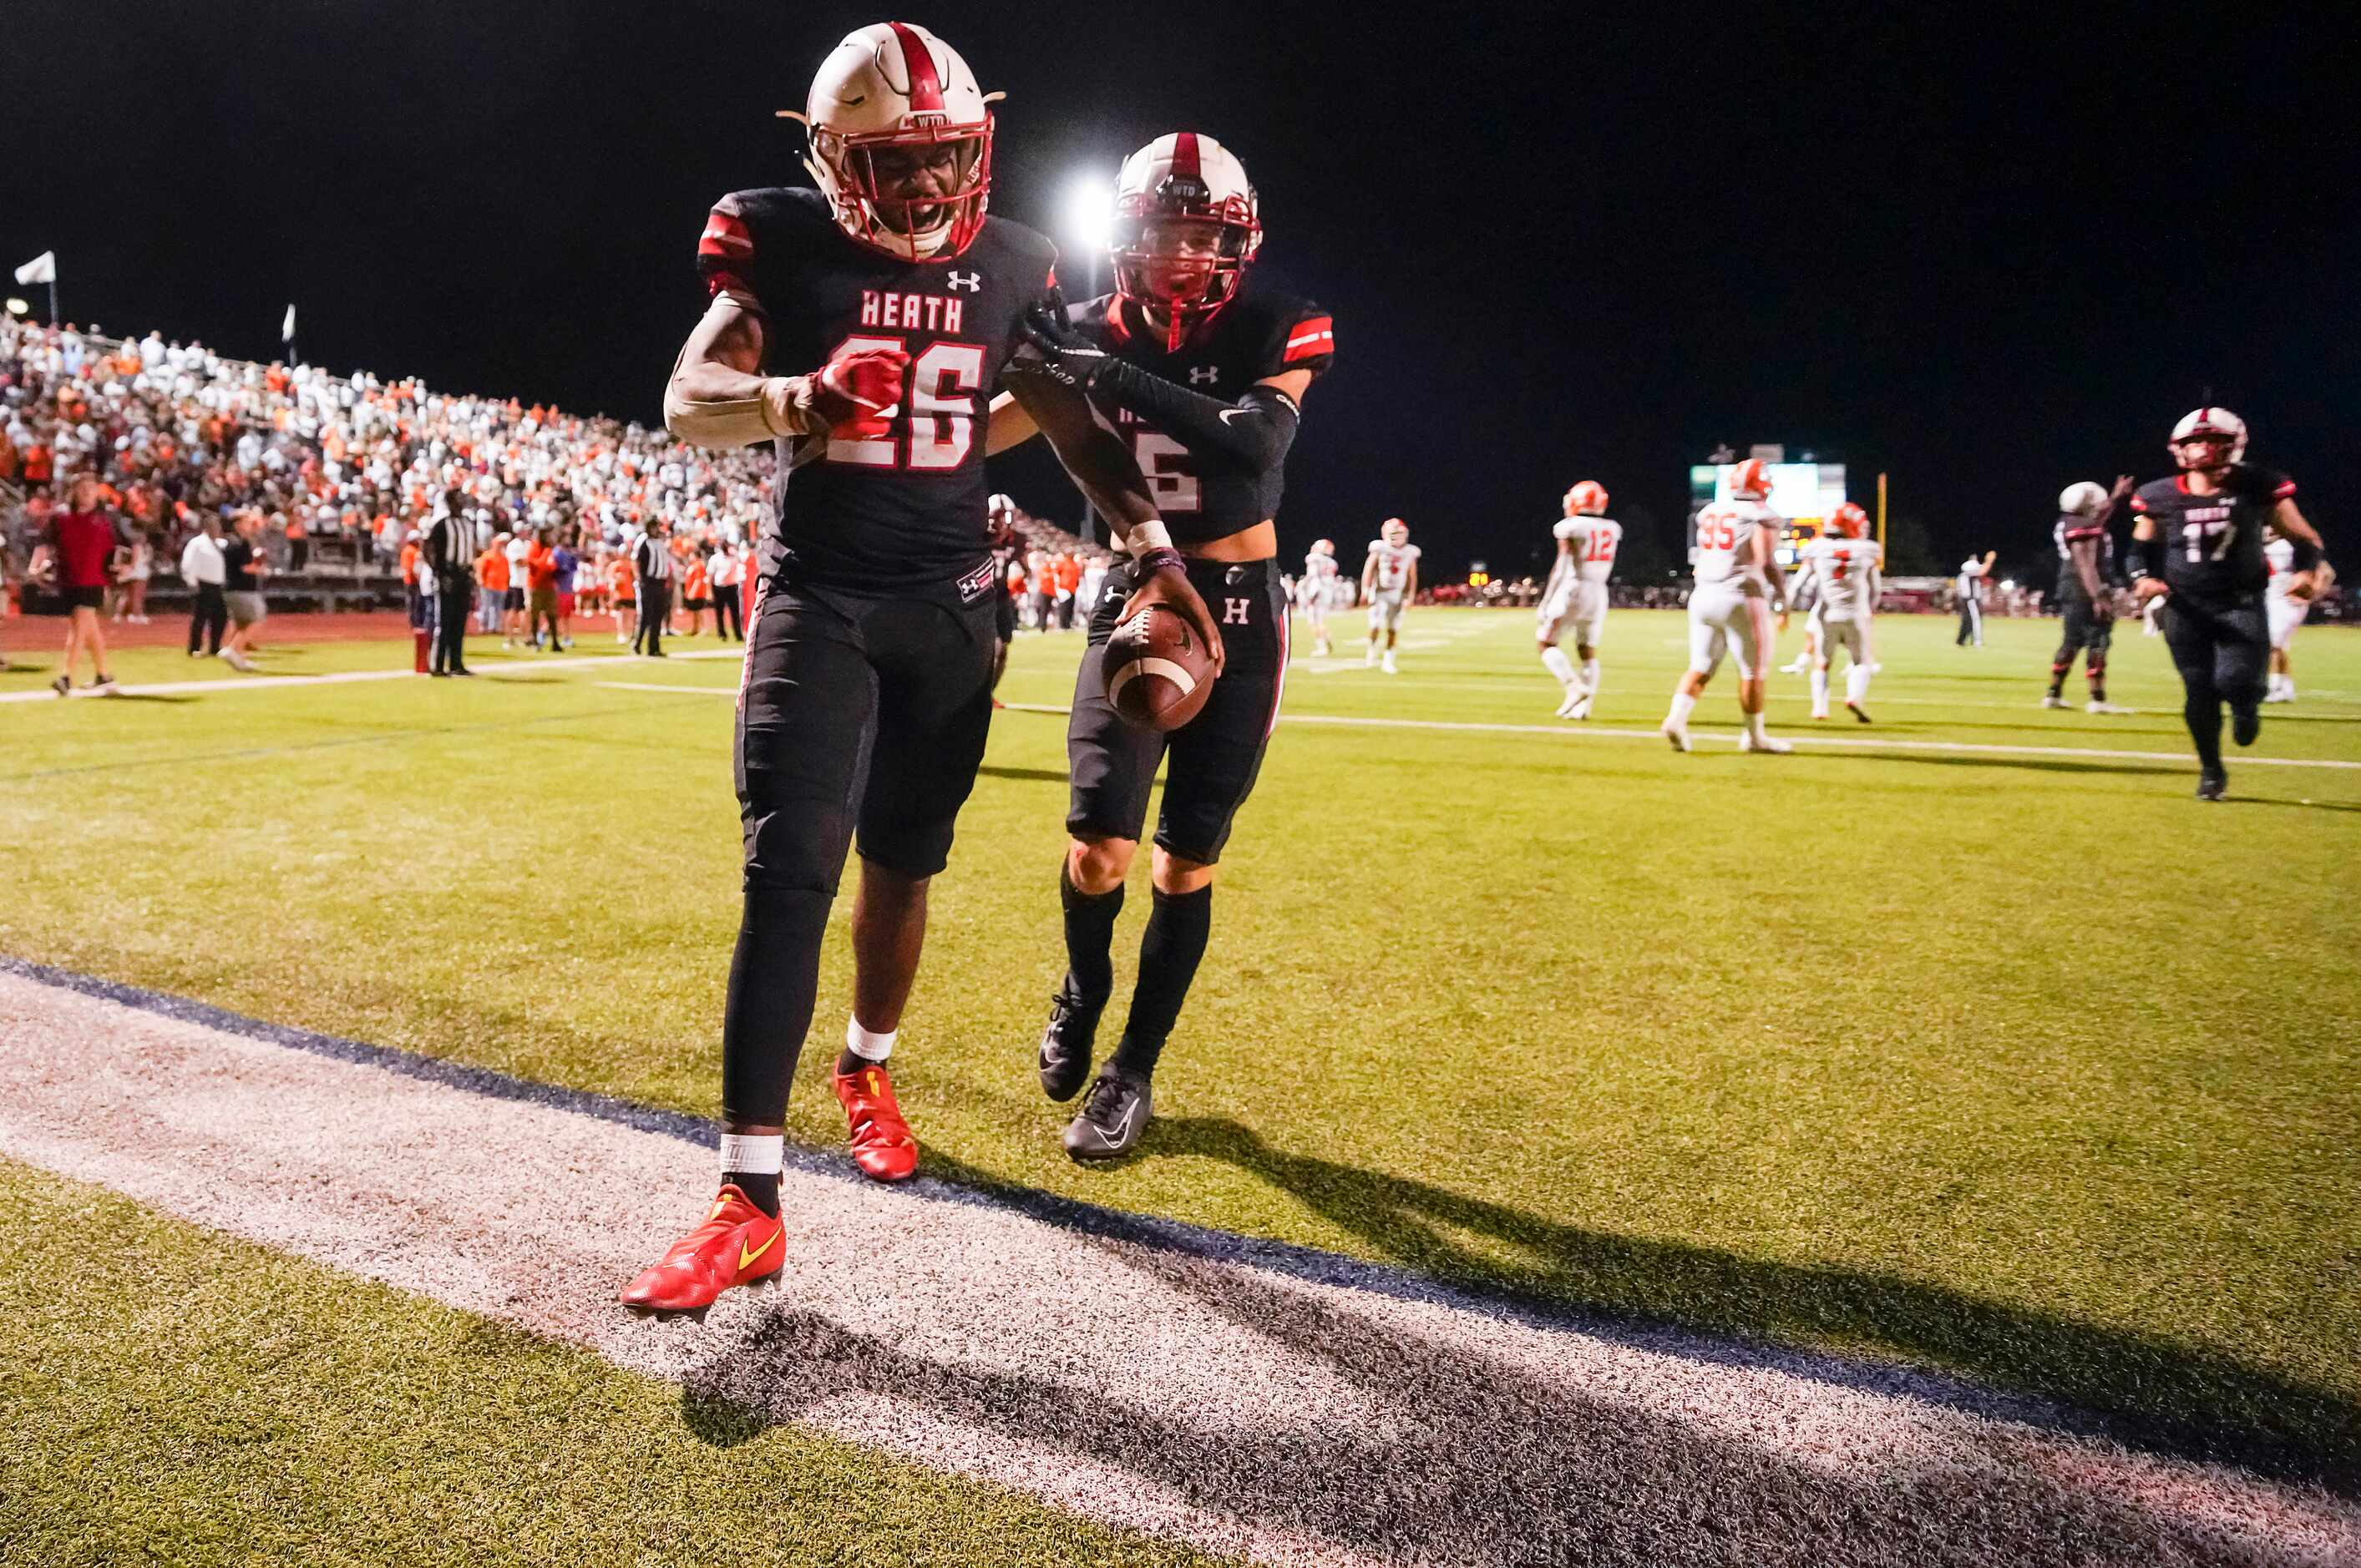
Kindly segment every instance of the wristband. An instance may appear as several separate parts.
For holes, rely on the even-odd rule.
[[[2297,572],[2310,572],[2324,559],[2324,553],[2309,540],[2290,536],[2289,542],[2292,552],[2291,568]]]
[[[1186,573],[1185,559],[1179,551],[1168,544],[1149,548],[1134,558],[1135,581],[1143,581],[1148,576],[1167,570]]]

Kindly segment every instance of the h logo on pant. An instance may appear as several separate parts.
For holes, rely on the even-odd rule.
[[[1225,598],[1222,624],[1249,624],[1250,599]]]

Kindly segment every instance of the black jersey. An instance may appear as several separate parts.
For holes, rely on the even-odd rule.
[[[1131,307],[1108,295],[1071,308],[1070,317],[1093,342],[1141,368],[1186,389],[1224,401],[1234,401],[1258,381],[1298,368],[1318,376],[1334,362],[1332,323],[1328,313],[1306,300],[1248,287],[1175,350],[1168,352],[1164,336],[1148,329]],[[1197,450],[1101,396],[1093,400],[1130,446],[1174,542],[1184,546],[1227,536],[1275,516],[1282,495],[1283,464],[1261,471],[1222,451]]]
[[[2232,598],[2262,591],[2269,576],[2264,552],[2266,524],[2278,501],[2296,494],[2296,484],[2281,473],[2251,465],[2236,464],[2226,470],[2219,491],[2202,496],[2190,493],[2182,477],[2154,481],[2138,488],[2131,502],[2135,513],[2154,521],[2156,537],[2151,547],[2162,554],[2166,584],[2176,593],[2201,598]]]
[[[2072,544],[2084,539],[2094,542],[2097,579],[2104,586],[2110,579],[2114,563],[2114,540],[2103,521],[2081,514],[2061,514],[2052,531],[2059,560],[2057,599],[2086,600],[2089,597],[2072,558]]]
[[[764,373],[809,374],[846,348],[899,348],[911,355],[906,396],[892,418],[839,427],[828,436],[778,441],[773,526],[763,535],[759,570],[764,582],[784,569],[796,582],[834,587],[906,589],[958,583],[965,598],[982,596],[986,556],[984,413],[1018,334],[1022,314],[1054,286],[1054,247],[1043,236],[1000,218],[988,218],[972,244],[957,257],[911,262],[862,246],[840,230],[821,192],[806,187],[735,192],[714,205],[700,244],[697,263],[711,293],[729,289],[752,296],[766,316]]]

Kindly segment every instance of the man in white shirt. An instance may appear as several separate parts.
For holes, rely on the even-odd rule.
[[[227,622],[227,608],[225,597],[225,573],[218,514],[208,512],[204,518],[203,530],[189,540],[181,554],[178,567],[181,577],[192,587],[195,597],[187,641],[187,656],[219,654]]]
[[[1562,500],[1563,517],[1553,526],[1557,554],[1538,610],[1537,634],[1542,662],[1561,685],[1563,699],[1555,713],[1560,718],[1587,719],[1590,715],[1600,678],[1597,653],[1608,604],[1608,583],[1622,534],[1620,524],[1604,515],[1609,493],[1596,481],[1584,480],[1572,487]],[[1561,648],[1560,640],[1567,630],[1573,630],[1581,663],[1578,671]]]
[[[1393,517],[1383,523],[1380,537],[1369,543],[1361,582],[1368,603],[1368,635],[1364,665],[1378,663],[1382,636],[1382,669],[1386,674],[1397,674],[1396,651],[1402,609],[1416,597],[1420,547],[1409,543],[1410,528],[1402,519]]]
[[[1961,563],[1955,583],[1960,618],[1955,646],[1982,647],[1982,595],[1997,553],[1989,551],[1981,558],[1971,556]]]

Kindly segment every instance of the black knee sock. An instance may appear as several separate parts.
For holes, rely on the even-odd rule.
[[[1210,884],[1191,894],[1173,894],[1153,890],[1153,910],[1142,939],[1139,966],[1125,1034],[1111,1061],[1114,1068],[1136,1077],[1148,1077],[1175,1024],[1209,939],[1212,891]]]
[[[2103,661],[2086,663],[2086,675],[2089,685],[2089,693],[2092,700],[2103,703],[2105,699],[2105,665]]]
[[[2053,697],[2062,696],[2062,689],[2071,665],[2071,654],[2060,659],[2053,660],[2049,694]]]
[[[2192,691],[2185,699],[2184,717],[2203,769],[2209,773],[2222,769],[2221,743],[2222,718],[2220,698],[2210,690],[2201,695]]]
[[[1101,895],[1084,893],[1074,886],[1071,873],[1071,861],[1061,860],[1060,883],[1065,939],[1069,959],[1069,983],[1086,1003],[1103,1003],[1110,993],[1114,981],[1111,956],[1112,935],[1126,895],[1122,884]]]
[[[829,893],[816,890],[763,888],[747,890],[728,984],[723,1029],[722,1102],[726,1117],[736,1125],[783,1125],[789,1087],[814,1011],[821,941],[832,900]]]

